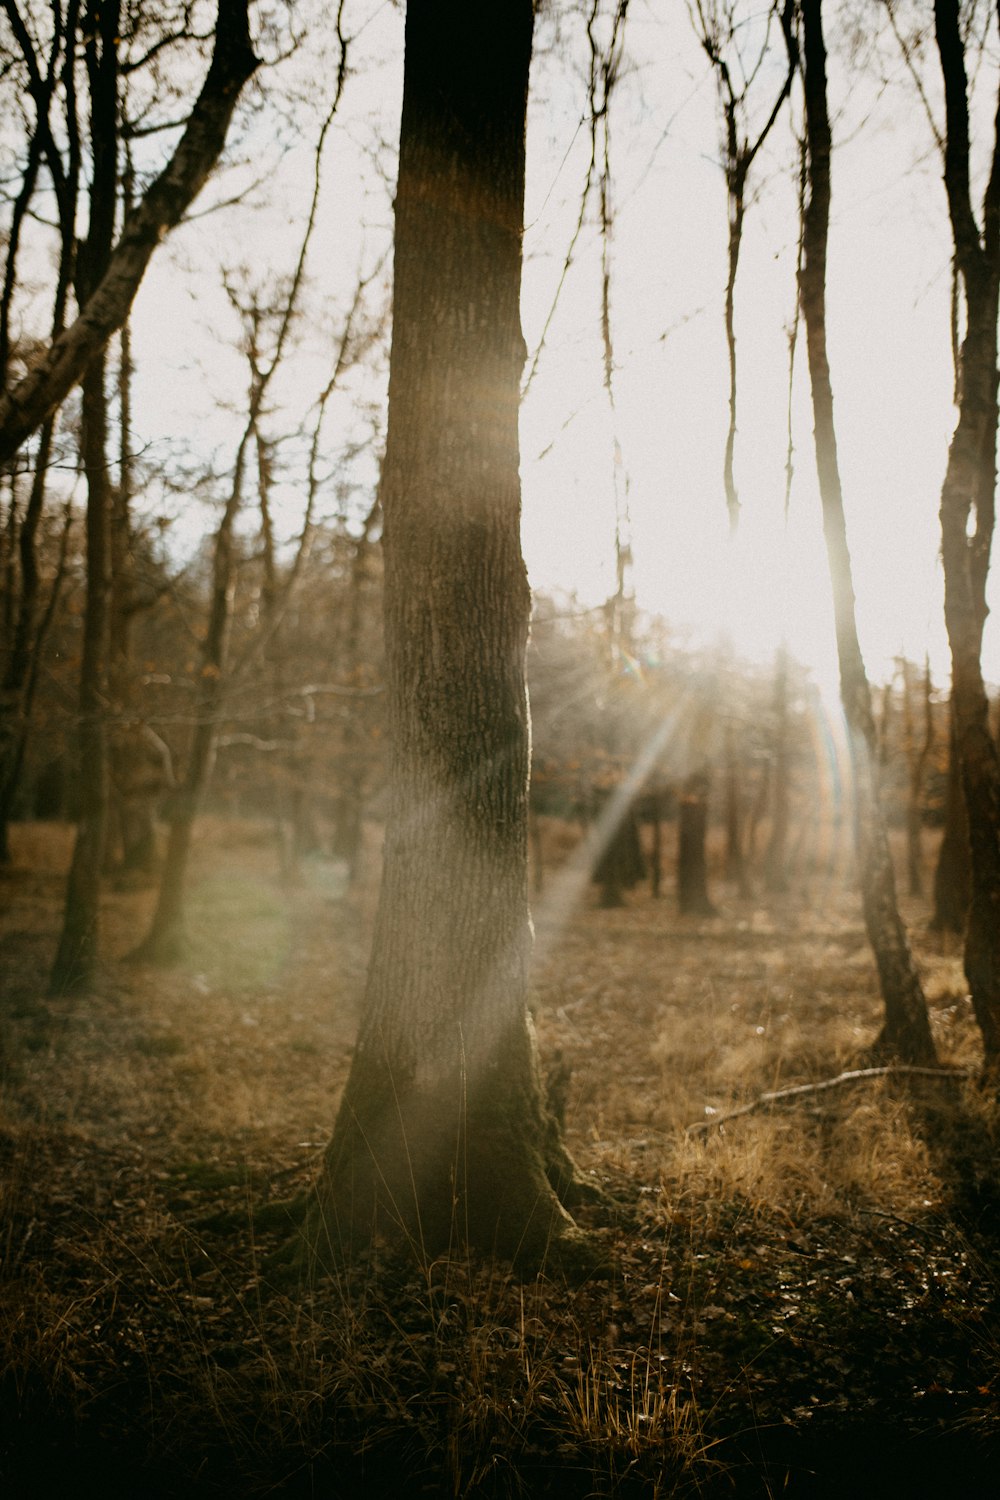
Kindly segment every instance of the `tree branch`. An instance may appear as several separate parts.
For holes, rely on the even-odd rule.
[[[736,1118],[741,1118],[773,1105],[832,1090],[851,1083],[889,1076],[915,1076],[942,1079],[962,1080],[972,1076],[969,1070],[937,1068],[912,1065],[895,1064],[884,1066],[846,1071],[832,1078],[763,1093],[758,1098],[743,1106],[688,1125],[685,1130],[686,1135],[714,1129]]]
[[[0,464],[9,460],[22,444],[61,403],[79,379],[89,362],[124,321],[158,242],[178,221],[205,183],[222,150],[239,93],[257,65],[248,30],[248,0],[219,0],[214,52],[208,74],[173,157],[125,223],[105,274],[72,325],[53,341],[41,362],[0,400]]]

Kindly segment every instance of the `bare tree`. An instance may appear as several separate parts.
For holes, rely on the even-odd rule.
[[[894,874],[878,789],[876,733],[871,692],[857,633],[854,592],[838,458],[826,330],[826,268],[831,192],[831,134],[827,104],[826,55],[822,26],[822,0],[799,0],[803,43],[808,189],[803,226],[803,256],[800,284],[812,397],[817,469],[832,590],[842,698],[854,771],[859,872],[866,929],[875,956],[886,1016],[878,1045],[908,1062],[925,1063],[935,1059],[925,996],[898,907]]]
[[[935,34],[944,85],[946,119],[944,175],[957,271],[963,294],[965,329],[959,356],[958,420],[950,446],[940,505],[946,620],[951,653],[955,738],[967,809],[971,859],[971,892],[963,959],[976,1016],[983,1036],[987,1072],[1000,1071],[1000,752],[990,727],[989,704],[981,667],[982,635],[987,613],[986,586],[995,521],[996,451],[998,416],[997,325],[1000,296],[1000,97],[997,104],[991,162],[978,223],[972,205],[968,87],[959,0],[934,0]]]
[[[108,462],[107,346],[97,344],[82,372],[81,453],[87,488],[85,533],[87,582],[79,694],[79,762],[77,780],[80,811],[66,894],[62,929],[50,979],[54,993],[87,990],[93,982],[99,942],[100,893],[106,841],[109,787],[106,715],[108,699],[108,642],[111,556],[111,484]],[[85,307],[106,273],[110,260],[118,203],[119,41],[120,5],[92,0],[83,16],[83,51],[88,81],[92,176],[88,194],[89,232],[77,251],[74,280],[78,307]]]
[[[727,278],[725,300],[725,323],[729,370],[729,421],[724,459],[724,488],[731,529],[737,529],[740,507],[734,467],[737,426],[737,349],[735,327],[735,294],[747,204],[747,189],[752,168],[790,94],[798,62],[794,23],[794,0],[771,3],[757,49],[747,63],[738,44],[737,0],[693,0],[692,17],[700,42],[715,75],[723,117],[722,158],[728,202]],[[787,57],[787,69],[774,101],[757,130],[750,128],[750,93],[771,49],[771,24],[776,18],[780,25]]]
[[[245,294],[232,277],[224,277],[229,298],[243,326],[243,350],[249,369],[246,420],[236,449],[228,493],[213,543],[209,617],[203,644],[194,725],[184,774],[176,793],[170,819],[170,832],[155,911],[148,934],[131,955],[134,960],[163,964],[175,962],[185,950],[184,893],[192,836],[199,807],[214,766],[219,722],[224,704],[237,565],[236,523],[243,503],[248,464],[256,455],[265,571],[265,606],[259,643],[268,638],[278,609],[275,557],[268,504],[268,447],[262,436],[261,423],[269,391],[286,353],[300,305],[308,255],[320,201],[324,147],[346,85],[348,42],[341,28],[344,0],[336,15],[341,58],[333,98],[316,142],[310,204],[294,268],[287,284],[273,300],[252,288]],[[307,514],[287,584],[289,590],[298,578],[310,535],[310,518]],[[335,375],[342,369],[343,350],[335,365]]]

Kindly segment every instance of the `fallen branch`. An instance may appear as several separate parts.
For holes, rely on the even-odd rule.
[[[817,1093],[828,1091],[846,1084],[886,1076],[915,1076],[946,1079],[965,1079],[972,1075],[967,1069],[947,1069],[910,1065],[895,1064],[847,1071],[832,1078],[763,1093],[748,1104],[724,1113],[714,1113],[706,1120],[695,1122],[686,1127],[686,1134],[712,1129],[729,1121],[752,1113],[775,1104]]]

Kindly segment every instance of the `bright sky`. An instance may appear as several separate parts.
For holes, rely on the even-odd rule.
[[[764,658],[786,630],[794,650],[828,681],[835,669],[829,593],[815,480],[804,347],[800,344],[793,404],[795,474],[788,525],[784,520],[788,323],[792,313],[797,228],[791,132],[785,120],[758,161],[736,296],[740,407],[735,469],[743,508],[739,537],[729,541],[722,482],[728,384],[723,324],[726,212],[715,85],[681,4],[630,9],[627,73],[612,116],[614,221],[612,283],[617,429],[628,486],[636,595],[641,606],[706,635],[728,630],[746,655]],[[831,60],[830,94],[835,136],[829,282],[830,355],[862,641],[872,675],[882,677],[900,650],[917,659],[929,648],[939,683],[947,676],[936,511],[953,414],[948,323],[950,241],[940,174],[925,115],[889,45],[881,59],[893,82],[879,94],[862,67]],[[588,604],[614,591],[614,434],[602,381],[600,342],[600,244],[591,211],[522,415],[524,547],[534,587],[575,591]],[[388,220],[388,196],[365,151],[378,134],[391,141],[398,127],[402,17],[392,5],[359,3],[353,24],[367,16],[340,130],[330,141],[320,227],[310,265],[320,310],[279,392],[289,406],[306,406],[321,384],[340,289],[377,254]],[[219,261],[233,265],[233,212],[183,229],[143,290],[136,311],[136,344],[157,348],[136,402],[146,437],[230,438],[236,418],[210,416],[211,398],[232,398],[244,379],[236,357],[219,352],[233,320],[211,284]],[[575,224],[589,149],[580,25],[576,51],[538,56],[533,73],[523,313],[529,350],[537,345]],[[264,207],[244,235],[255,273],[288,270],[296,252],[289,221],[304,212],[312,148],[303,148],[268,168]],[[1000,642],[990,630],[987,669],[1000,678]],[[933,51],[927,57],[928,90],[936,98]],[[761,107],[773,84],[761,77]]]

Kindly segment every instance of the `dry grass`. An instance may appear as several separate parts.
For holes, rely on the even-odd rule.
[[[70,839],[62,828],[15,828],[15,868],[3,875],[0,1178],[0,1467],[17,1493],[269,1494],[616,1495],[869,1493],[843,1475],[846,1429],[883,1445],[866,1470],[885,1494],[885,1455],[913,1454],[912,1474],[954,1473],[958,1440],[970,1465],[985,1463],[998,1408],[998,1285],[991,1260],[1000,1228],[996,1103],[970,1083],[877,1079],[692,1134],[685,1129],[780,1086],[825,1078],[856,1063],[879,1026],[874,971],[850,891],[824,884],[822,901],[740,902],[722,893],[719,921],[696,922],[638,891],[622,911],[550,907],[551,878],[536,907],[541,954],[534,1004],[543,1052],[570,1068],[566,1123],[571,1149],[621,1207],[617,1220],[591,1211],[590,1228],[612,1246],[619,1270],[611,1281],[568,1290],[544,1279],[521,1286],[505,1267],[459,1259],[414,1268],[377,1255],[303,1297],[272,1286],[265,1259],[288,1231],[279,1206],[308,1184],[331,1128],[357,1022],[375,884],[373,857],[360,892],[339,900],[329,867],[316,861],[294,888],[282,884],[270,829],[208,820],[196,848],[190,961],[167,974],[120,964],[147,921],[152,892],[109,888],[105,899],[107,966],[97,993],[84,1003],[43,999]],[[928,938],[915,905],[908,907],[943,1059],[974,1071],[980,1051],[957,955]],[[548,826],[548,848],[571,856],[576,831]],[[825,1490],[808,1487],[822,1453],[832,1475]]]

